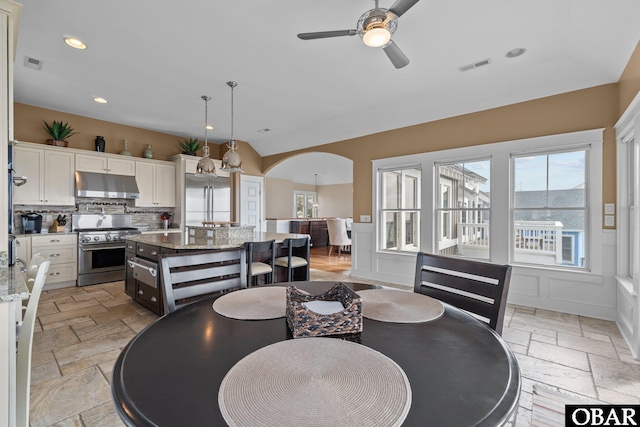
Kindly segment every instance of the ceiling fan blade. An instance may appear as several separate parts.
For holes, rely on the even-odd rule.
[[[357,30],[339,30],[335,31],[328,31],[320,32],[302,33],[297,35],[300,39],[304,40],[308,40],[315,39],[336,37],[345,36],[352,36],[357,34]]]
[[[397,69],[402,68],[409,64],[410,60],[407,57],[393,41],[392,39],[388,44],[383,47],[384,51],[393,64]]]
[[[415,5],[419,0],[397,0],[388,10],[399,18],[402,15]]]

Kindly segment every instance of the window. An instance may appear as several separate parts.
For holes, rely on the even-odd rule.
[[[311,192],[296,191],[294,194],[294,214],[296,218],[313,218],[317,217],[317,210],[316,193]]]
[[[380,248],[384,250],[418,252],[420,247],[419,233],[421,169],[415,168],[406,168],[408,169],[384,170],[379,172],[380,205],[379,216],[379,239]]]
[[[513,226],[514,234],[512,244],[513,261],[517,262],[548,265],[560,265],[585,268],[588,214],[587,179],[588,149],[580,149],[575,151],[538,153],[513,156],[514,189],[512,199]]]
[[[437,202],[437,249],[439,254],[489,259],[490,254],[489,218],[490,212],[490,160],[473,160],[475,161],[437,164],[437,182],[439,198]]]

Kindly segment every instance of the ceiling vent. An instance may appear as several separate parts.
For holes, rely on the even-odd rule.
[[[489,58],[482,60],[473,63],[458,67],[459,71],[461,72],[465,72],[474,69],[479,68],[479,67],[491,64],[491,60],[492,59]]]
[[[25,56],[24,59],[24,66],[28,68],[34,69],[39,71],[41,70],[43,65],[43,61],[31,57]]]

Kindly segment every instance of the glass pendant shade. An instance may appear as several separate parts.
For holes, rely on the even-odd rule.
[[[233,138],[233,111],[234,89],[238,84],[232,80],[226,83],[231,89],[231,137],[228,145],[229,149],[222,158],[222,165],[220,169],[222,171],[240,173],[244,172],[242,168],[242,160],[237,150],[237,146],[236,142]]]
[[[213,161],[209,156],[209,148],[207,144],[203,148],[203,156],[198,162],[196,170],[198,175],[215,175],[216,171],[215,165]]]
[[[207,129],[213,129],[213,127],[207,124],[208,114],[208,102],[211,98],[207,96],[200,97],[205,101],[205,143],[203,149],[203,157],[199,160],[197,165],[196,170],[197,175],[216,175],[216,170],[215,165],[213,161],[209,156],[209,150],[207,138]]]

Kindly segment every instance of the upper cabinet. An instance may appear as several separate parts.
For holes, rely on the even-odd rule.
[[[135,176],[135,171],[136,161],[130,158],[114,157],[108,157],[104,155],[98,155],[76,154],[76,171],[102,173],[118,175],[122,175]]]
[[[57,205],[62,206],[75,204],[75,196],[74,191],[75,185],[74,174],[75,158],[74,153],[48,149],[43,149],[18,145],[15,148],[14,168],[17,175],[27,177],[27,183],[14,189],[13,204],[45,205]]]
[[[143,161],[136,161],[135,174],[140,193],[140,198],[136,200],[135,205],[138,207],[175,207],[175,196],[176,168],[174,164],[166,163],[155,163]]]

